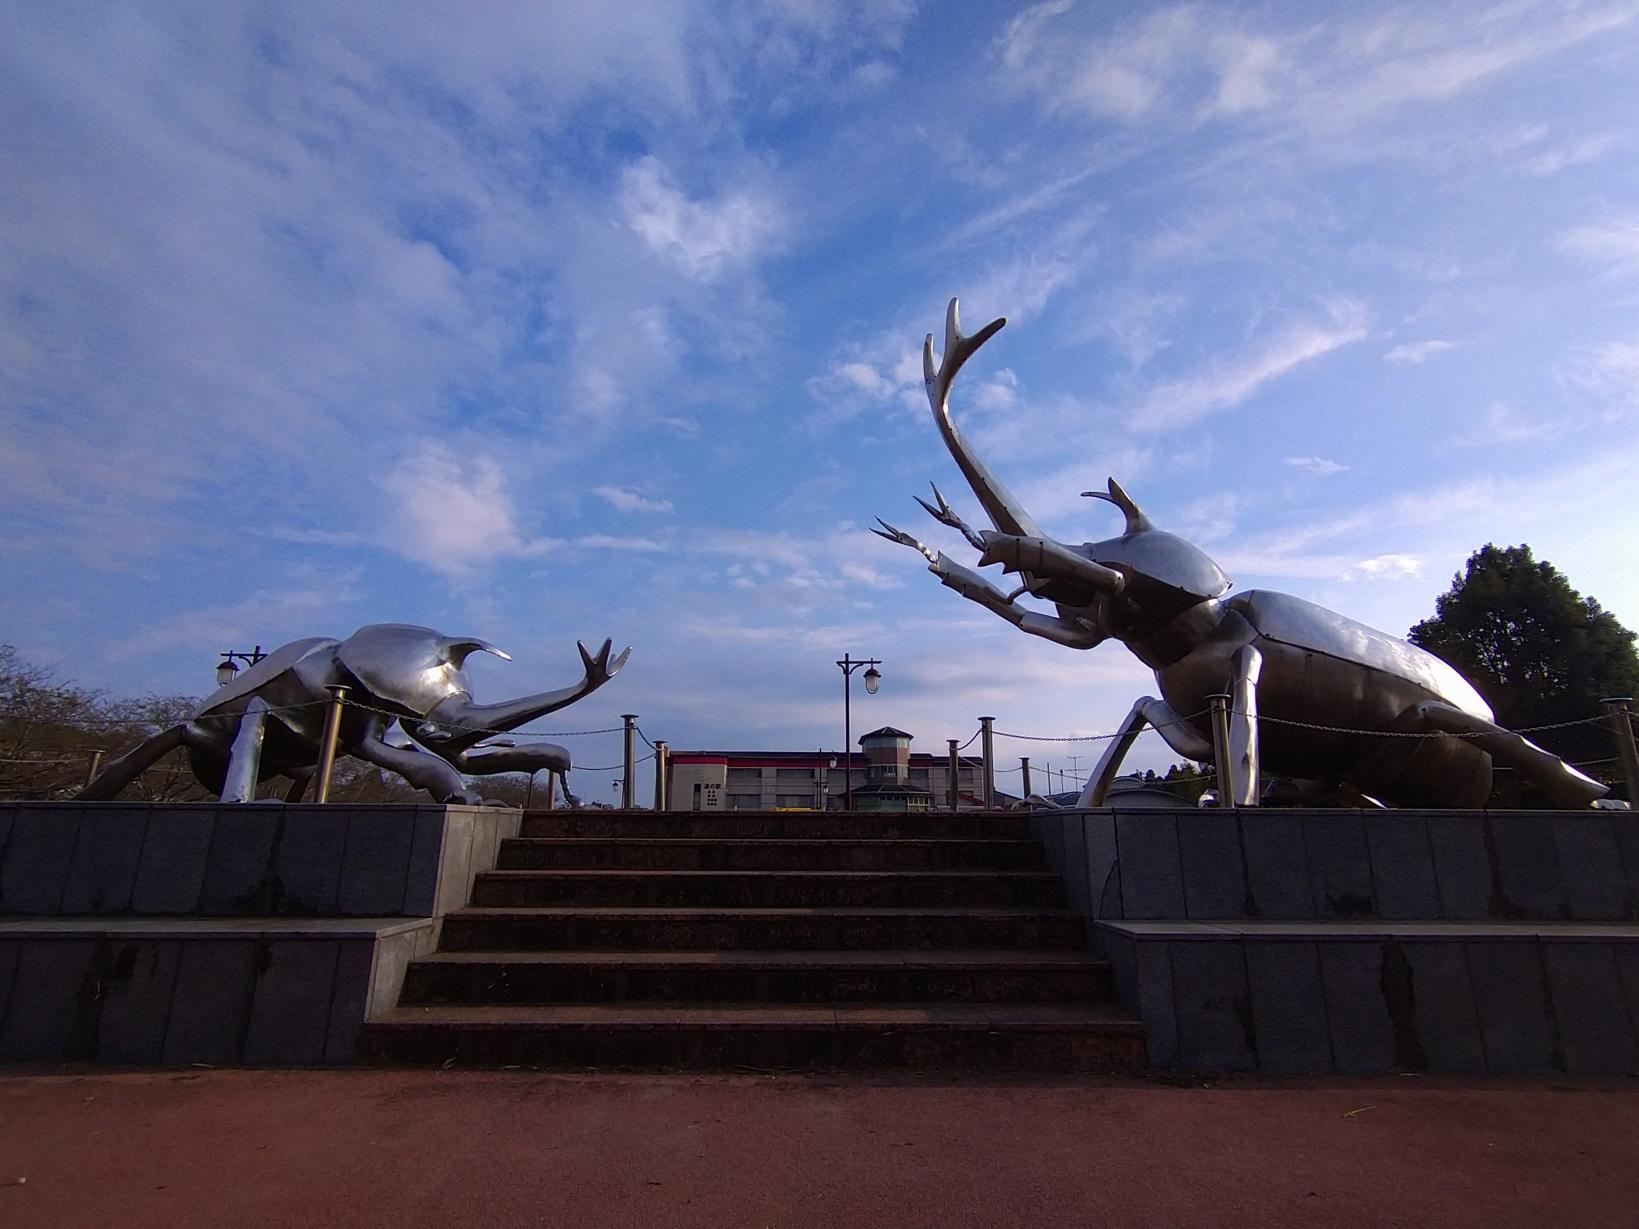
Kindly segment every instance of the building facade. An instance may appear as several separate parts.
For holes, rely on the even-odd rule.
[[[669,805],[675,810],[841,810],[851,777],[855,811],[920,811],[948,809],[949,756],[909,752],[912,735],[889,726],[859,737],[861,750],[847,757],[838,752],[671,750],[667,778]],[[983,762],[979,756],[959,756],[957,779],[960,810],[982,808]],[[998,807],[1013,800],[998,795]]]

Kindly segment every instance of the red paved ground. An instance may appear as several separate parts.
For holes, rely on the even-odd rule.
[[[0,1076],[0,1225],[157,1227],[216,1226],[670,1226],[1122,1226],[1454,1226],[1639,1226],[1639,1082],[1458,1082],[1429,1079],[1222,1084],[1209,1088],[1083,1080],[1024,1083],[800,1077],[560,1076],[525,1072],[211,1072]]]

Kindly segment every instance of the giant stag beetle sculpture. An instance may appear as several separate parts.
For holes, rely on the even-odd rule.
[[[979,566],[1000,564],[1024,583],[1005,595],[978,574],[883,521],[874,533],[922,552],[943,584],[1030,633],[1079,650],[1117,639],[1154,671],[1161,698],[1145,696],[1134,704],[1084,788],[1082,806],[1101,805],[1127,750],[1147,724],[1190,761],[1213,761],[1208,698],[1230,695],[1229,748],[1233,802],[1255,805],[1261,768],[1371,803],[1467,807],[1482,806],[1490,791],[1494,759],[1517,770],[1557,806],[1586,806],[1607,789],[1519,735],[1500,727],[1476,690],[1447,663],[1419,648],[1302,599],[1277,592],[1249,591],[1226,598],[1231,582],[1205,552],[1156,526],[1112,477],[1106,491],[1083,493],[1117,506],[1126,520],[1121,536],[1073,546],[1049,539],[969,446],[950,419],[948,392],[962,365],[1006,322],[997,318],[971,337],[961,334],[955,299],[948,307],[944,353],[935,368],[931,333],[923,346],[925,383],[938,430],[995,529],[974,532],[934,488],[934,504],[917,500],[939,523],[958,530],[980,554]],[[1056,617],[1018,604],[1025,595],[1054,603]]]
[[[350,690],[339,727],[338,749],[400,775],[441,802],[473,804],[485,801],[463,781],[463,776],[550,769],[566,775],[572,764],[566,748],[545,742],[516,743],[490,737],[572,704],[608,682],[625,664],[630,648],[611,661],[611,642],[606,640],[596,654],[577,644],[586,673],[575,686],[493,704],[475,703],[463,664],[471,653],[484,650],[510,661],[508,654],[482,640],[451,636],[413,625],[382,624],[365,626],[345,640],[309,638],[282,645],[209,697],[191,720],[159,732],[112,763],[78,794],[81,799],[110,799],[165,754],[184,745],[197,780],[227,801],[251,801],[262,776],[285,775],[295,782],[288,801],[299,799],[319,758],[329,687],[344,686]]]

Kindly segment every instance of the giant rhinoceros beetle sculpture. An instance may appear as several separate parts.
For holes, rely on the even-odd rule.
[[[1496,725],[1485,701],[1450,665],[1422,649],[1295,596],[1253,590],[1226,598],[1231,583],[1216,563],[1194,545],[1156,527],[1113,477],[1106,490],[1083,493],[1117,506],[1126,520],[1120,537],[1073,546],[1049,539],[964,441],[950,417],[948,392],[961,366],[1007,322],[997,318],[971,337],[961,334],[955,298],[947,310],[945,350],[936,368],[931,333],[924,344],[924,378],[936,424],[951,454],[995,529],[974,532],[934,488],[934,504],[918,500],[940,523],[960,531],[980,554],[979,567],[998,563],[1024,583],[1006,595],[977,574],[882,520],[874,533],[922,552],[941,582],[1027,632],[1081,650],[1116,638],[1153,670],[1161,698],[1145,696],[1134,704],[1085,786],[1080,805],[1101,806],[1123,757],[1147,723],[1178,753],[1192,761],[1213,761],[1208,698],[1230,695],[1229,755],[1234,803],[1256,805],[1261,768],[1371,803],[1467,807],[1482,806],[1490,791],[1494,760],[1510,765],[1538,787],[1554,806],[1586,806],[1608,789],[1519,735]],[[1025,595],[1054,603],[1056,617],[1017,604]]]
[[[186,747],[193,772],[202,785],[229,801],[253,800],[261,776],[285,775],[295,782],[289,800],[299,799],[318,761],[331,686],[349,688],[338,733],[338,750],[394,772],[442,802],[472,804],[483,801],[462,776],[549,769],[566,774],[572,765],[568,750],[554,744],[486,739],[578,701],[606,683],[627,662],[629,647],[611,661],[611,641],[606,640],[595,655],[578,644],[585,671],[582,681],[571,687],[493,704],[475,703],[463,665],[470,653],[482,650],[510,660],[508,654],[480,639],[448,636],[428,628],[394,623],[364,626],[347,639],[307,638],[277,648],[205,700],[193,719],[161,731],[110,764],[77,795],[83,799],[111,799],[145,769],[178,746]]]

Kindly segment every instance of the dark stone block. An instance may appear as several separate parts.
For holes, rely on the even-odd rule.
[[[1492,917],[1495,884],[1483,813],[1430,814],[1426,821],[1441,901],[1441,918],[1445,920],[1483,920]]]
[[[1082,815],[1071,813],[1060,817],[1063,836],[1060,860],[1060,873],[1068,906],[1078,913],[1090,916],[1091,908]]]
[[[97,1037],[96,1061],[115,1064],[158,1065],[162,1060],[182,946],[179,942],[113,940],[109,946],[109,965],[103,985],[103,997]]]
[[[406,896],[406,879],[414,834],[413,812],[404,811],[381,811],[358,809],[349,816],[346,847],[336,910],[344,916],[375,916],[396,915],[402,910]]]
[[[1063,873],[1063,816],[1049,812],[1033,813],[1031,826],[1044,849],[1049,868],[1056,873]]]
[[[195,1062],[228,1066],[242,1062],[244,1037],[257,972],[259,941],[232,939],[201,939],[184,942],[177,971],[176,989],[163,1050],[163,1062],[168,1065],[184,1065]]]
[[[1578,920],[1630,920],[1636,916],[1636,899],[1630,894],[1616,831],[1617,824],[1632,825],[1632,816],[1617,817],[1609,813],[1591,812],[1587,814],[1556,814],[1551,821],[1556,850],[1572,917]]]
[[[93,1057],[100,1000],[98,996],[98,943],[88,939],[29,939],[22,942],[13,977],[6,1016],[0,1022],[0,1061],[25,1062],[55,1062],[84,1061]]]
[[[442,808],[424,807],[417,809],[414,822],[411,850],[406,876],[406,892],[401,911],[408,916],[433,916],[440,912],[438,893],[441,861],[444,843],[445,815]],[[458,907],[461,901],[449,907]]]
[[[1235,811],[1212,809],[1177,815],[1176,819],[1186,913],[1189,918],[1224,919],[1242,916],[1247,903],[1247,888],[1243,865],[1239,825]]]
[[[1270,920],[1310,919],[1313,908],[1306,858],[1302,822],[1296,815],[1276,813],[1259,808],[1244,808],[1239,814],[1252,916]]]
[[[273,911],[272,857],[284,808],[272,806],[226,805],[218,809],[199,904],[200,912],[210,915],[267,915]]]
[[[1124,915],[1129,918],[1178,918],[1185,915],[1176,823],[1170,814],[1150,812],[1116,812],[1115,820]]]
[[[1255,1028],[1241,943],[1231,940],[1213,941],[1181,941],[1170,943],[1178,1037],[1177,1066],[1189,1070],[1224,1072],[1252,1070],[1256,1064]]]
[[[213,833],[216,808],[210,806],[169,808],[156,806],[149,812],[147,832],[132,898],[132,911],[141,914],[181,914],[193,912],[198,908]]]
[[[328,1013],[323,1061],[327,1063],[350,1063],[356,1061],[362,1025],[367,1015],[375,950],[374,936],[365,936],[358,939],[343,941],[339,945],[333,991]]]
[[[323,916],[335,913],[346,843],[347,827],[345,819],[317,808],[289,808],[284,818],[278,846],[273,856],[274,911],[279,914],[305,916]]]
[[[1244,946],[1257,1050],[1258,1069],[1267,1073],[1286,1074],[1326,1073],[1332,1071],[1332,1056],[1325,996],[1321,980],[1318,952],[1316,943],[1246,940]]]
[[[80,814],[57,808],[23,806],[16,813],[7,844],[0,848],[0,912],[23,915],[56,915],[59,910],[72,863],[81,819]]]
[[[1481,1073],[1486,1071],[1486,1060],[1463,945],[1459,942],[1406,942],[1400,946],[1411,972],[1412,1020],[1416,1041],[1431,1071]]]
[[[24,940],[0,938],[0,1029],[3,1029],[19,959],[23,950]]]
[[[1639,823],[1634,822],[1636,817],[1631,813],[1627,817],[1615,816],[1614,833],[1617,842],[1628,899],[1639,909]]]
[[[1441,907],[1427,825],[1423,816],[1374,811],[1365,813],[1363,820],[1371,863],[1374,899],[1378,917],[1389,920],[1433,920],[1441,917]]]
[[[324,1062],[331,1004],[341,942],[331,940],[281,940],[266,944],[264,965],[256,982],[244,1048],[244,1060],[246,1064],[279,1066],[314,1065]]]
[[[91,811],[81,817],[79,835],[61,904],[61,912],[66,915],[123,913],[129,910],[147,828],[148,807],[136,807],[107,811]]]
[[[1615,945],[1593,942],[1545,942],[1542,947],[1553,1013],[1566,1072],[1577,1075],[1639,1075],[1639,1044],[1626,1002],[1616,958]]]
[[[1384,987],[1385,958],[1383,942],[1375,940],[1335,941],[1318,944],[1335,1068],[1342,1074],[1373,1074],[1396,1070],[1397,1050],[1396,1028]]]
[[[1110,812],[1089,812],[1084,815],[1083,830],[1089,892],[1093,917],[1120,918],[1124,916],[1121,894],[1121,876],[1115,832],[1115,818]]]
[[[1527,941],[1477,941],[1466,945],[1470,973],[1489,1070],[1493,1074],[1521,1074],[1546,1073],[1563,1069],[1562,1059],[1556,1052],[1539,943],[1534,939]]]
[[[1140,941],[1134,943],[1135,973],[1139,1012],[1144,1024],[1150,1064],[1161,1069],[1180,1066],[1178,1019],[1170,957],[1170,944],[1164,941]]]
[[[1136,954],[1136,941],[1130,936],[1099,929],[1096,933],[1096,945],[1102,957],[1110,962],[1114,990],[1117,1001],[1130,1012],[1137,1013],[1139,1005]],[[4,977],[4,965],[0,963],[0,977]]]
[[[1349,810],[1310,815],[1304,819],[1304,838],[1315,917],[1331,919],[1360,919],[1376,916],[1371,866],[1362,817]]]
[[[1496,870],[1498,891],[1493,910],[1493,917],[1549,920],[1570,918],[1570,910],[1558,859],[1551,819],[1542,813],[1507,814],[1498,813],[1489,816],[1489,827]]]

